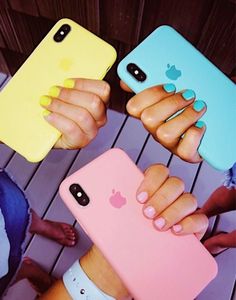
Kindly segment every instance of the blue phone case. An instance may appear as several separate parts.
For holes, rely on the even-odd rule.
[[[206,131],[198,149],[201,156],[211,165],[217,169],[224,170],[230,169],[236,161],[236,85],[229,79],[214,65],[192,45],[170,26],[161,26],[154,31],[140,44],[122,60],[118,66],[118,76],[136,93],[155,85],[171,82],[176,85],[177,91],[185,89],[193,89],[196,94],[196,100],[201,99],[207,104],[207,111],[201,119],[206,123]],[[136,64],[147,76],[146,80],[142,82],[137,81],[127,70],[127,65],[131,63]]]

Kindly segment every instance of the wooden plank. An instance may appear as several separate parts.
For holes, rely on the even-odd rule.
[[[109,43],[116,49],[118,58],[113,66],[106,76],[104,80],[108,81],[108,82],[111,86],[111,96],[110,103],[109,107],[117,111],[124,113],[126,112],[126,104],[128,100],[133,94],[124,92],[121,88],[119,82],[120,82],[120,78],[118,76],[117,71],[117,67],[120,60],[122,58],[131,50],[131,46],[108,38],[104,39]]]
[[[12,25],[15,30],[16,37],[22,53],[29,55],[42,39],[51,26],[50,27],[51,24],[45,29],[42,25],[45,21],[46,25],[49,23],[42,18],[37,18],[17,12],[13,10],[12,10],[8,12],[11,19]]]
[[[14,180],[21,189],[24,190],[27,184],[30,180],[35,171],[39,164],[37,163],[32,163],[28,162],[25,158],[20,155],[16,153],[15,153],[6,167],[6,171],[12,176]]]
[[[9,160],[12,156],[14,153],[14,151],[7,146],[3,144],[0,144],[0,169],[5,167]]]
[[[232,70],[236,65],[235,49],[236,31],[236,3],[231,1],[214,1],[212,10],[208,17],[207,23],[203,28],[201,38],[197,46],[210,60],[224,72],[227,74],[230,74]]]
[[[120,134],[115,144],[115,147],[123,149],[130,157],[134,162],[136,161],[142,149],[144,142],[148,135],[148,133],[144,128],[141,122],[138,120],[131,117],[128,117],[128,118],[125,125]]]
[[[195,178],[195,176],[199,166],[199,164],[191,164],[182,160],[176,156],[173,156],[172,158],[169,166],[170,170],[170,175],[179,177],[184,181],[185,185],[185,191],[190,193],[192,185]]]
[[[0,71],[0,90],[2,86],[7,78],[7,75],[5,73],[1,73]]]
[[[14,152],[13,151],[13,150],[9,148],[9,147],[5,145],[0,143],[0,168],[4,168],[9,160],[12,156]],[[10,79],[10,77],[3,73],[0,73],[0,90],[5,86]]]
[[[9,12],[8,4],[6,0],[2,0],[1,2],[0,0],[0,11],[1,9],[0,18],[0,30],[5,42],[6,46],[11,50],[20,52],[20,46],[18,43],[16,34],[15,29],[12,24],[12,22]]]
[[[157,1],[151,0],[146,0],[144,10],[143,21],[141,27],[141,39],[142,39],[152,32],[155,28],[161,25],[169,25],[173,27],[177,30],[191,42],[196,45],[201,35],[202,29],[206,21],[211,10],[212,4],[215,1],[209,0],[191,0],[193,1],[185,0],[161,0]]]
[[[218,264],[218,275],[197,298],[197,300],[230,300],[231,295],[233,288],[235,276],[236,264],[236,250],[232,248],[215,257]]]
[[[101,26],[101,32],[102,36],[107,36],[110,38],[130,44],[137,44],[139,37],[140,30],[143,11],[144,5],[144,0],[128,0],[130,1],[122,0],[112,0],[108,1],[104,0],[100,0],[100,10],[101,20],[100,18]]]
[[[38,10],[37,7],[36,0],[9,0],[9,5],[10,3],[11,8],[19,12],[23,12],[23,13],[35,16],[39,16]]]
[[[87,28],[93,32],[99,34],[99,0],[89,0],[91,1],[81,0],[37,0],[38,5],[39,9],[40,15],[54,20],[57,20],[65,17],[70,18],[76,21],[81,25]]]
[[[10,72],[8,67],[4,56],[2,52],[2,50],[0,47],[0,72],[7,74],[11,73]]]
[[[154,139],[152,136],[150,136],[138,162],[138,164],[139,168],[143,171],[149,167],[150,165],[160,163],[166,165],[170,159],[171,153],[167,150],[160,144],[156,141]]]
[[[1,67],[3,72],[13,75],[15,74],[15,73],[18,69],[23,63],[27,57],[26,55],[18,52],[13,51],[6,49],[0,49],[0,55],[1,53],[0,61],[1,65],[0,66]],[[1,61],[2,59],[2,63]]]
[[[41,164],[36,173],[30,182],[25,191],[27,197],[32,208],[37,212],[39,216],[43,215],[49,204],[57,191],[60,182],[63,177],[67,171],[67,169],[77,154],[77,150],[60,150],[56,149],[51,151]],[[42,186],[43,188],[43,197],[42,194]]]
[[[214,169],[210,166],[204,161],[201,168],[193,190],[194,195],[199,199],[199,207],[202,207],[203,205],[207,200],[211,194],[217,187],[221,186],[224,179],[224,173],[216,170]]]
[[[31,286],[27,279],[23,279],[25,280],[22,280],[10,287],[7,293],[2,299],[3,300],[23,300],[21,299],[28,300],[32,300],[36,299],[37,294],[36,293]]]
[[[5,48],[6,46],[4,39],[0,30],[0,48]]]

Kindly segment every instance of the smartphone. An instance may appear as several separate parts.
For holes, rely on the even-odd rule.
[[[207,111],[201,119],[206,123],[206,131],[200,145],[198,150],[200,155],[212,166],[220,170],[227,170],[231,168],[236,161],[236,140],[235,138],[236,126],[235,118],[236,114],[236,85],[229,79],[214,65],[175,30],[169,26],[161,26],[154,31],[140,44],[121,61],[118,66],[118,75],[136,94],[149,87],[170,82],[175,84],[178,91],[185,89],[192,89],[195,91],[197,100],[201,99],[207,104]]]
[[[116,50],[110,45],[73,21],[69,19],[61,19],[55,25],[25,62],[6,86],[0,93],[0,140],[9,146],[23,156],[30,162],[38,162],[44,158],[59,138],[61,134],[59,131],[45,121],[43,117],[43,109],[39,103],[41,95],[47,95],[50,87],[56,85],[62,86],[65,79],[70,78],[76,78],[103,79],[109,69],[115,61],[116,57]]]
[[[136,201],[136,192],[144,177],[143,173],[136,166],[126,153],[119,149],[113,149],[106,152],[64,180],[60,186],[60,194],[65,203],[85,231],[101,251],[123,281],[135,300],[155,300],[159,299],[172,300],[187,300],[194,299],[201,290],[216,276],[217,266],[214,259],[194,235],[182,236],[175,236],[171,231],[159,232],[153,228],[152,222],[144,217],[142,213],[142,205]]]

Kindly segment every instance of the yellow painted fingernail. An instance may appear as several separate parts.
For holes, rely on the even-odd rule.
[[[47,106],[51,104],[52,100],[50,97],[46,96],[41,96],[40,99],[40,105],[45,106]]]
[[[43,117],[46,117],[51,114],[51,112],[46,110],[44,111],[43,112]]]
[[[69,88],[73,88],[75,84],[75,80],[71,79],[66,79],[64,82],[64,87]]]
[[[60,88],[56,86],[52,86],[49,91],[49,95],[53,97],[58,97],[60,93]]]

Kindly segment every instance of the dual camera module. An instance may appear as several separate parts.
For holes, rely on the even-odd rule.
[[[136,80],[140,82],[144,82],[145,81],[147,77],[145,73],[135,64],[133,63],[129,63],[127,66],[127,70]]]
[[[87,206],[89,204],[90,200],[89,198],[80,185],[76,183],[70,185],[69,189],[71,193],[79,205],[83,206]]]
[[[70,25],[66,24],[63,24],[56,33],[53,38],[55,42],[62,42],[71,30],[71,29]]]

